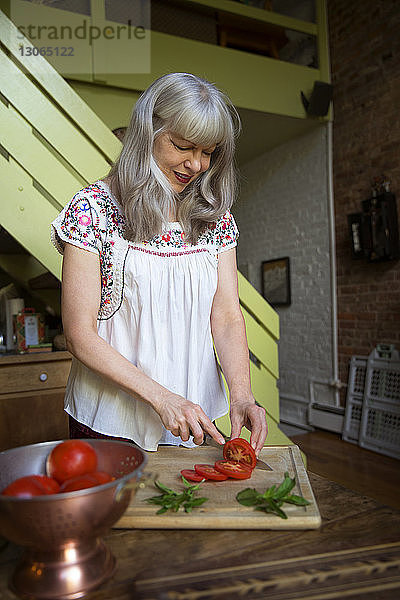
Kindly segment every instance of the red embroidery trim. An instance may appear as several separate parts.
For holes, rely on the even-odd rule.
[[[145,248],[129,245],[129,249],[136,250],[146,253],[154,255],[156,255],[164,257],[177,256],[184,255],[201,252],[207,252],[207,248],[202,248],[191,250],[189,250],[185,252],[158,252],[149,250]]]

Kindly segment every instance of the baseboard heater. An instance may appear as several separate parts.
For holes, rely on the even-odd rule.
[[[308,413],[308,418],[309,424],[315,427],[338,433],[342,433],[344,422],[344,417],[345,411],[344,407],[338,407],[316,403],[312,403],[309,408]]]

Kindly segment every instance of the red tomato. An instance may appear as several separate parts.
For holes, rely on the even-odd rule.
[[[198,474],[195,470],[189,469],[184,469],[180,471],[181,475],[186,479],[193,482],[199,482],[204,481],[202,480],[206,478]]]
[[[228,477],[214,468],[214,466],[209,464],[195,464],[194,467],[195,472],[203,478],[215,481],[225,481]]]
[[[58,482],[53,478],[49,477],[45,475],[32,475],[31,478],[35,480],[42,485],[45,489],[47,494],[49,494],[58,493],[60,489],[60,486]]]
[[[89,474],[92,476],[96,479],[99,485],[107,483],[115,479],[108,473],[100,471],[96,471],[92,473]]]
[[[29,498],[56,493],[59,489],[58,483],[45,476],[37,475],[31,475],[19,478],[15,480],[2,491],[2,495],[23,498]]]
[[[238,479],[245,479],[250,478],[252,473],[252,469],[248,467],[244,464],[239,462],[226,460],[218,460],[215,464],[215,469],[227,477]]]
[[[225,460],[232,461],[236,461],[242,463],[252,469],[256,466],[257,458],[254,450],[251,446],[245,439],[241,438],[236,438],[226,442],[223,449],[223,456]]]
[[[70,492],[93,487],[112,481],[112,476],[104,472],[94,472],[83,475],[80,475],[67,480],[63,482],[60,488],[60,493]]]
[[[81,475],[67,480],[62,483],[60,489],[60,493],[70,492],[93,487],[100,485],[99,484],[96,479],[89,474]]]
[[[80,440],[71,439],[58,444],[51,452],[47,459],[46,468],[47,474],[57,480],[60,484],[69,479],[95,471],[97,467],[97,456],[93,447],[87,442]]]

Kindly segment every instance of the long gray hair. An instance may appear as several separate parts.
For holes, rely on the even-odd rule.
[[[126,237],[135,242],[147,240],[159,233],[169,220],[170,211],[175,207],[177,217],[183,228],[187,242],[195,243],[207,224],[213,223],[231,207],[237,195],[237,178],[234,162],[235,139],[240,129],[240,119],[230,99],[209,82],[189,73],[172,73],[163,76],[154,81],[140,97],[135,106],[124,138],[122,152],[108,174],[111,189],[124,209]],[[204,147],[217,146],[212,155],[209,169],[192,182],[179,195],[173,190],[167,178],[159,168],[153,156],[153,146],[157,136],[167,131],[176,134],[183,139]]]

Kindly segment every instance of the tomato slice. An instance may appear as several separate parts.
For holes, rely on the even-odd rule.
[[[213,465],[207,464],[195,464],[194,467],[195,472],[203,478],[215,481],[222,481],[227,480],[228,476],[217,470]]]
[[[236,461],[241,463],[247,466],[252,469],[256,466],[257,458],[254,450],[249,443],[245,439],[241,438],[235,438],[226,442],[223,449],[223,456],[225,460],[232,461]]]
[[[200,482],[204,480],[205,478],[197,473],[195,470],[191,469],[184,469],[180,471],[181,475],[186,479],[193,482]]]
[[[252,473],[252,469],[240,462],[235,461],[223,460],[219,460],[215,462],[215,469],[221,473],[229,477],[237,479],[246,479],[250,478]]]

